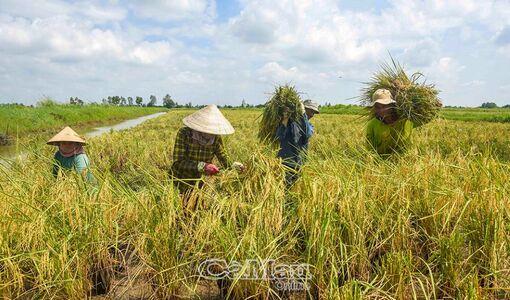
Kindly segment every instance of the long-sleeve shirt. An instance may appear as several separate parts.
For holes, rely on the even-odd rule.
[[[173,153],[173,163],[171,169],[172,175],[180,179],[197,179],[201,178],[201,173],[198,169],[199,162],[212,163],[213,158],[216,157],[219,162],[221,167],[226,168],[230,167],[230,163],[221,136],[216,136],[214,142],[210,145],[202,145],[193,143],[192,136],[192,128],[184,127],[178,131],[175,142]]]
[[[68,157],[64,157],[58,150],[54,156],[54,161],[52,173],[54,177],[57,177],[60,169],[65,171],[69,170],[73,170],[84,177],[88,182],[94,182],[94,177],[90,171],[89,167],[90,163],[88,158],[85,153],[75,155]]]
[[[282,158],[285,165],[294,168],[298,168],[303,164],[306,157],[306,152],[308,148],[309,140],[314,132],[314,126],[310,123],[306,114],[304,114],[302,119],[297,121],[289,120],[287,126],[280,124],[276,133],[280,145],[280,149],[278,153],[278,157]]]
[[[397,152],[401,152],[405,150],[410,143],[413,124],[411,121],[404,119],[398,120],[397,122],[388,125],[376,118],[374,118],[368,121],[366,135],[369,147],[373,148],[379,155],[388,155]]]

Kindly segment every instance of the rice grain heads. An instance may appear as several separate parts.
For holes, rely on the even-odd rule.
[[[382,88],[389,90],[396,102],[399,118],[407,119],[413,122],[415,126],[420,126],[428,123],[437,117],[442,106],[442,104],[438,97],[439,92],[433,84],[427,84],[423,78],[423,74],[418,72],[408,76],[401,65],[392,58],[390,63],[385,63],[381,65],[382,70],[374,74],[370,81],[365,83],[365,87],[362,90],[361,100],[362,104],[370,106],[373,104],[372,100],[372,96],[375,91]]]
[[[299,94],[294,86],[286,85],[276,87],[268,102],[266,102],[259,126],[258,139],[264,142],[275,145],[276,143],[276,131],[278,126],[281,121],[284,112],[288,112],[289,116],[289,120],[298,120],[304,113],[301,100]]]

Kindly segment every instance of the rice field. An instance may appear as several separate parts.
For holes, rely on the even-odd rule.
[[[74,175],[55,182],[51,174],[51,159],[54,149],[41,143],[33,145],[25,161],[13,161],[10,169],[0,166],[0,299],[212,299],[510,299],[510,150],[510,124],[437,120],[413,131],[413,145],[405,155],[384,161],[365,149],[363,119],[354,115],[321,114],[311,119],[317,131],[310,144],[308,163],[289,196],[283,191],[283,170],[275,156],[276,152],[258,141],[256,124],[261,111],[222,110],[237,131],[225,140],[231,158],[248,166],[245,173],[226,170],[208,180],[205,188],[194,195],[200,209],[187,213],[168,175],[175,135],[183,117],[192,112],[179,109],[135,128],[91,139],[87,151],[99,182],[96,191]],[[309,264],[311,274],[308,289],[282,293],[271,280],[244,280],[240,276],[226,281],[220,291],[216,282],[200,277],[199,263],[212,258],[234,261],[256,260],[264,267],[267,259],[286,264]]]
[[[56,130],[70,124],[74,126],[88,126],[102,124],[106,121],[112,121],[125,120],[168,110],[166,108],[158,107],[120,106],[90,104],[81,106],[77,105],[56,104],[39,106],[34,107],[9,104],[0,104],[0,146],[2,143],[2,136],[9,137],[13,139],[38,132]]]

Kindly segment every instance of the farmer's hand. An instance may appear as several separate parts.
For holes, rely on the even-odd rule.
[[[206,175],[217,175],[215,174],[219,173],[219,169],[216,165],[209,163],[207,163],[204,167],[204,171]]]
[[[238,172],[242,173],[244,172],[246,168],[245,167],[242,163],[238,162],[234,162],[233,164],[232,162],[232,167],[238,171]]]
[[[284,112],[283,114],[281,123],[286,127],[287,127],[289,118],[288,112]]]

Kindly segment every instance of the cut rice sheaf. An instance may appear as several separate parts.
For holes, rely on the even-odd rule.
[[[289,116],[289,120],[297,121],[303,116],[304,112],[301,100],[299,93],[294,86],[286,85],[276,87],[268,102],[266,102],[259,126],[258,138],[263,142],[270,144],[276,145],[277,141],[276,136],[276,131],[282,119],[284,112],[287,111]]]
[[[375,91],[379,89],[388,89],[396,102],[397,110],[400,119],[407,119],[413,122],[415,126],[420,126],[428,123],[438,117],[442,104],[438,96],[439,92],[434,84],[427,84],[422,73],[417,72],[408,77],[402,66],[392,58],[390,63],[386,63],[381,66],[382,70],[374,74],[371,81],[365,83],[365,87],[362,90],[361,100],[362,104],[369,106],[373,106],[372,96]]]

